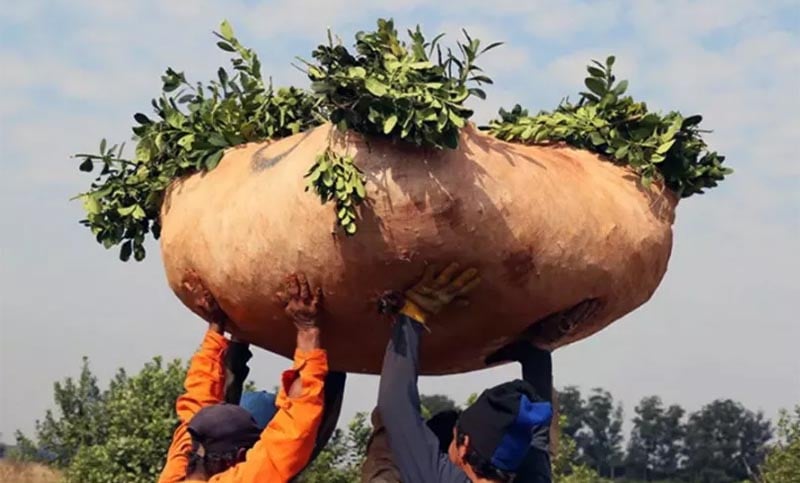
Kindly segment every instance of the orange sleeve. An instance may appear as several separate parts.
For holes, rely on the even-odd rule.
[[[293,369],[283,372],[282,383],[276,403],[279,409],[269,424],[262,433],[259,441],[247,452],[245,461],[208,480],[214,483],[249,483],[255,481],[287,482],[303,469],[309,460],[315,445],[317,431],[321,422],[323,410],[323,387],[328,368],[326,351],[319,349],[306,352],[295,350]],[[302,386],[300,396],[293,398],[288,397],[287,392],[291,385],[299,376]]]
[[[189,454],[191,450],[191,437],[188,431],[188,424],[192,417],[202,408],[222,402],[224,394],[224,380],[225,376],[223,358],[229,342],[223,336],[209,329],[206,334],[199,350],[192,358],[185,381],[185,393],[179,397],[176,403],[176,408],[179,424],[173,435],[172,443],[169,449],[166,463],[158,481],[160,483],[171,483],[185,480]]]

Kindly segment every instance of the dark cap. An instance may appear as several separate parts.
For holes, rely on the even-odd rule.
[[[549,425],[552,414],[551,404],[536,397],[533,387],[525,381],[516,380],[485,390],[474,403],[461,414],[458,424],[459,431],[468,435],[470,448],[489,461],[498,469],[509,472],[517,472],[531,444],[533,430],[544,425]]]
[[[220,454],[234,452],[241,448],[250,448],[258,441],[261,432],[249,411],[237,405],[222,403],[202,408],[189,422],[188,429],[194,440],[203,445],[207,454]]]

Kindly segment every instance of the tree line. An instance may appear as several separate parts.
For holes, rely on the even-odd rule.
[[[800,481],[800,403],[792,413],[783,412],[776,428],[761,412],[753,411],[730,399],[714,400],[693,413],[676,404],[665,404],[659,396],[645,397],[635,406],[630,434],[623,434],[623,406],[606,390],[598,387],[584,393],[576,386],[567,386],[558,392],[559,419],[556,457],[553,462],[555,482],[584,483],[611,481],[639,482],[643,481],[719,483],[747,481],[779,483]],[[120,369],[105,389],[101,389],[85,358],[78,378],[68,378],[54,384],[54,410],[48,410],[36,426],[33,438],[17,432],[15,446],[9,450],[0,446],[0,453],[18,460],[43,462],[62,471],[67,481],[98,483],[111,481],[150,482],[157,478],[177,422],[173,403],[182,392],[186,366],[177,360],[167,363],[157,356],[133,376]],[[297,481],[308,483],[357,483],[371,429],[368,414],[359,413],[344,427],[336,431],[327,447]],[[445,409],[459,408],[455,401],[444,395],[422,396],[423,414],[431,415]]]

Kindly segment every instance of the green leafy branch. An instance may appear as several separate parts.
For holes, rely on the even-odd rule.
[[[466,43],[458,43],[459,57],[449,50],[444,55],[439,42],[441,34],[428,43],[419,27],[409,32],[410,44],[400,41],[392,20],[379,19],[376,32],[359,32],[356,36],[355,53],[351,53],[339,42],[335,43],[329,31],[328,45],[320,45],[311,53],[317,64],[303,62],[322,111],[341,131],[352,130],[363,134],[397,139],[420,146],[457,148],[459,130],[473,113],[463,105],[470,96],[485,98],[485,92],[478,86],[492,82],[474,62],[480,55],[501,44],[495,43],[481,49],[481,43],[464,32]],[[356,233],[357,206],[364,200],[363,177],[351,157],[338,155],[329,148],[320,154],[308,174],[309,182],[324,203],[335,199],[338,222],[349,236]],[[438,60],[435,64],[431,60],[435,53]]]
[[[349,129],[365,134],[384,136],[409,142],[415,145],[453,148],[457,147],[459,130],[474,113],[463,104],[471,95],[484,99],[487,95],[479,86],[493,83],[475,63],[478,56],[502,44],[495,43],[481,49],[480,40],[471,38],[465,31],[466,43],[458,43],[459,57],[448,49],[444,54],[439,42],[443,33],[428,42],[418,26],[414,31],[409,30],[410,43],[400,41],[392,20],[379,19],[377,31],[357,33],[354,53],[332,39],[329,32],[329,45],[320,45],[311,53],[316,63],[302,61],[306,66],[306,72],[312,82],[312,90],[319,97],[329,119],[343,131]]]
[[[119,244],[121,260],[145,258],[144,240],[149,233],[158,239],[160,232],[159,214],[165,191],[176,179],[216,168],[226,148],[252,141],[285,137],[331,120],[338,128],[428,147],[457,148],[459,131],[474,113],[464,105],[471,96],[486,98],[482,85],[493,83],[476,64],[478,57],[502,43],[494,43],[484,47],[464,31],[465,41],[457,43],[457,53],[440,45],[441,35],[427,41],[419,27],[408,31],[409,42],[401,41],[391,20],[379,20],[375,31],[358,33],[353,53],[329,36],[327,45],[319,45],[312,54],[315,63],[303,62],[312,84],[312,93],[291,87],[276,90],[262,78],[258,56],[239,42],[228,22],[221,23],[217,47],[233,54],[232,71],[220,68],[214,81],[190,84],[183,73],[168,68],[162,77],[163,93],[151,102],[154,115],[136,114],[133,132],[137,145],[132,159],[123,157],[124,145],[108,146],[104,139],[97,154],[77,154],[81,171],[99,173],[87,192],[80,195],[87,215],[82,222],[106,248]],[[658,178],[684,198],[712,187],[733,171],[722,165],[724,157],[708,150],[699,127],[702,117],[671,112],[665,115],[648,112],[646,105],[625,94],[628,81],[617,82],[612,72],[615,57],[609,57],[604,65],[594,60],[577,105],[565,100],[554,111],[531,115],[519,106],[501,113],[486,129],[500,139],[525,143],[564,143],[601,154],[638,172],[645,187]],[[323,203],[334,201],[338,222],[350,236],[357,231],[357,207],[365,200],[364,177],[350,156],[335,154],[329,145],[307,173],[308,189],[313,188]]]
[[[654,180],[663,180],[666,186],[682,197],[703,193],[704,189],[714,186],[733,170],[722,166],[725,157],[709,151],[699,128],[702,117],[698,115],[686,117],[675,111],[665,115],[649,112],[645,103],[634,101],[632,97],[624,95],[629,84],[624,80],[617,83],[612,71],[615,58],[610,55],[605,64],[595,61],[587,67],[589,75],[584,81],[588,91],[580,93],[580,100],[576,105],[564,100],[553,112],[542,111],[533,117],[518,105],[510,111],[500,109],[500,118],[490,122],[488,129],[491,134],[503,140],[532,144],[560,142],[608,156],[617,163],[630,166],[641,175],[642,185],[649,187]]]
[[[308,180],[306,191],[313,189],[319,196],[323,204],[334,200],[338,223],[348,235],[354,235],[357,230],[356,219],[358,218],[356,207],[362,203],[366,196],[364,176],[355,164],[352,156],[337,154],[329,147],[322,153],[318,155],[314,164],[305,176]]]
[[[197,172],[215,169],[226,148],[252,141],[284,137],[307,129],[324,121],[318,113],[317,100],[305,91],[291,87],[274,90],[271,83],[265,83],[260,72],[260,62],[255,52],[240,45],[227,21],[220,27],[218,48],[233,53],[233,74],[220,67],[216,79],[206,84],[190,84],[182,73],[169,68],[162,77],[163,91],[161,97],[152,101],[154,119],[138,112],[134,117],[137,124],[133,129],[137,145],[133,159],[122,158],[123,146],[107,149],[105,140],[101,142],[100,154],[77,154],[81,170],[89,172],[99,168],[99,174],[91,185],[91,189],[81,195],[87,216],[81,223],[89,227],[98,241],[107,248],[121,243],[120,258],[127,261],[133,255],[137,261],[145,257],[143,242],[149,232],[157,239],[160,233],[159,214],[164,192],[174,180]]]

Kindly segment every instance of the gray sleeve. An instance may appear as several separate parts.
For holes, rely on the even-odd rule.
[[[461,483],[468,482],[466,475],[457,467],[451,463],[446,455],[440,453],[438,441],[435,435],[430,431],[422,418],[417,383],[420,333],[422,329],[422,325],[402,314],[397,316],[386,352],[381,375],[378,402],[378,408],[386,428],[393,459],[405,482],[430,482]]]

